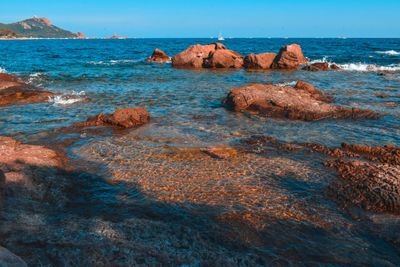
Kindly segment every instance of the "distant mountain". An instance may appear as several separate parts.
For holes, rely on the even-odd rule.
[[[3,37],[7,38],[12,38],[10,32],[15,33],[15,37],[36,38],[82,38],[85,36],[81,33],[74,33],[60,28],[53,25],[49,19],[43,18],[34,17],[19,22],[7,24],[0,23],[0,37],[2,37],[2,33],[8,33],[8,35]]]

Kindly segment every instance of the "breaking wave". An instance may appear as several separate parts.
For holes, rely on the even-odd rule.
[[[381,54],[389,55],[394,56],[400,55],[400,52],[398,52],[394,50],[390,50],[386,51],[376,51],[376,53]]]
[[[101,65],[110,66],[119,64],[123,64],[134,63],[141,62],[141,60],[110,60],[106,61],[93,61],[87,62],[87,64],[92,65]]]
[[[83,91],[78,92],[72,91],[71,93],[53,96],[54,97],[49,97],[49,102],[54,104],[55,105],[69,105],[86,100],[86,93]]]
[[[7,73],[6,69],[5,69],[1,67],[0,68],[0,73]]]
[[[339,64],[328,60],[328,57],[323,57],[322,59],[318,59],[310,61],[307,65],[313,64],[314,63],[318,63],[322,62],[327,63],[330,65],[335,65],[339,66],[342,70],[347,71],[369,72],[388,71],[400,71],[400,64],[391,64],[386,66],[382,66],[374,64],[369,64],[358,62],[360,63],[351,63]]]
[[[381,66],[373,64],[357,63],[350,63],[348,64],[336,64],[342,69],[348,71],[370,72],[383,71],[400,71],[400,64],[393,64],[386,66]]]
[[[280,87],[291,86],[292,86],[292,87],[296,85],[297,82],[295,81],[290,81],[292,82],[287,82],[277,83],[276,85]]]

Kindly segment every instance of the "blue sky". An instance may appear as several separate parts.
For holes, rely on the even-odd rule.
[[[172,0],[148,0],[144,1],[122,0],[78,0],[14,0],[10,1],[0,0],[0,22],[13,22],[36,15],[42,17],[47,17],[56,25],[75,32],[82,31],[91,36],[103,36],[115,33],[132,37],[205,37],[216,36],[221,31],[225,37],[400,37],[400,0],[361,1],[343,0],[296,1],[290,0],[281,1],[257,0],[240,1],[236,0],[225,1],[211,0],[194,1]]]

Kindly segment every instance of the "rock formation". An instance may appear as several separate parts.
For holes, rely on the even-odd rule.
[[[153,51],[153,52],[151,57],[147,58],[146,61],[150,62],[163,63],[167,63],[171,61],[171,57],[170,57],[163,51],[157,48]]]
[[[114,127],[126,129],[135,127],[140,126],[146,123],[150,120],[150,114],[143,108],[118,108],[114,113],[110,114],[100,114],[96,116],[88,118],[89,119],[85,122],[75,124],[76,127],[105,126],[114,126]]]
[[[270,69],[273,63],[276,56],[276,54],[274,53],[262,53],[260,54],[253,54],[247,55],[244,59],[244,67],[247,69]]]
[[[307,65],[302,68],[303,70],[312,71],[324,71],[335,70],[339,70],[340,68],[339,66],[335,64],[331,64],[326,62],[318,62],[316,63],[312,63],[314,64]]]
[[[49,97],[54,96],[54,94],[50,92],[42,90],[35,89],[30,86],[23,81],[14,76],[8,74],[0,73],[0,106],[5,106],[17,104],[26,104],[33,103],[44,102],[48,101]]]
[[[276,69],[297,69],[300,65],[305,64],[309,61],[304,57],[301,47],[297,44],[290,44],[292,45],[287,45],[281,48],[280,51],[274,60],[272,67]]]
[[[172,64],[174,67],[187,68],[202,68],[204,63],[205,59],[209,58],[210,53],[214,52],[220,49],[226,49],[224,45],[220,43],[211,43],[213,44],[203,45],[197,44],[191,46],[182,52],[176,55],[172,59]]]
[[[227,107],[232,110],[241,112],[246,111],[259,114],[263,116],[288,118],[288,119],[309,121],[333,118],[337,119],[342,118],[356,119],[369,118],[378,118],[379,114],[369,110],[348,107],[336,106],[328,103],[327,98],[324,94],[305,82],[299,81],[295,87],[287,86],[279,86],[271,84],[255,84],[239,88],[231,89],[224,102]]]

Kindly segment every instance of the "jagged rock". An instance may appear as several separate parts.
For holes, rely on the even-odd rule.
[[[262,53],[260,54],[251,54],[245,57],[244,60],[244,67],[247,69],[270,69],[277,54],[273,53]]]
[[[157,48],[153,51],[153,52],[151,57],[147,58],[146,61],[150,62],[163,63],[167,63],[171,61],[171,57],[170,57],[163,51]]]
[[[203,67],[208,68],[241,68],[243,65],[243,56],[240,54],[234,51],[226,49],[218,49],[213,52],[211,52],[208,58],[204,60],[204,62]]]
[[[211,43],[213,44],[203,45],[197,44],[191,46],[182,52],[176,55],[172,59],[172,64],[174,67],[189,68],[203,68],[204,60],[208,58],[211,53],[217,50],[222,49],[226,49],[224,45],[220,43]]]
[[[331,64],[326,62],[317,62],[303,67],[303,70],[312,71],[323,71],[336,70],[340,70],[340,68],[339,66],[335,64]]]
[[[297,44],[290,44],[292,45],[287,45],[281,48],[280,51],[274,60],[272,67],[276,69],[297,69],[301,64],[305,64],[309,61],[304,57],[301,47]]]
[[[333,118],[347,118],[351,119],[374,118],[379,117],[379,114],[370,110],[347,107],[339,106],[335,106],[328,103],[323,93],[317,90],[310,85],[300,81],[295,87],[285,86],[279,86],[271,84],[255,84],[239,88],[232,88],[224,101],[225,106],[232,110],[241,112],[246,111],[269,117],[281,117],[296,120],[302,120],[309,121]]]
[[[0,106],[5,106],[17,104],[26,104],[33,103],[44,102],[48,101],[49,97],[54,96],[54,94],[50,92],[36,89],[32,88],[27,84],[23,81],[14,76],[8,74],[0,73]]]
[[[112,126],[125,129],[140,126],[146,123],[150,120],[150,115],[145,108],[119,108],[112,114],[100,114],[96,116],[88,118],[89,119],[85,122],[75,124],[76,127],[103,126]]]

